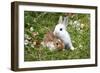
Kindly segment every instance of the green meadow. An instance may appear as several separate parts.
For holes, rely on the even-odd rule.
[[[25,11],[24,14],[24,29],[25,27],[24,32],[24,61],[37,61],[54,60],[61,60],[78,59],[85,59],[90,58],[90,16],[89,14],[85,14],[69,13],[58,13],[50,12],[52,13],[48,12],[39,12]],[[68,24],[66,28],[66,31],[68,31],[71,37],[72,42],[74,47],[75,47],[75,50],[71,51],[73,50],[66,49],[65,51],[51,51],[46,47],[44,47],[41,45],[40,44],[34,45],[34,42],[37,41],[40,43],[40,42],[44,40],[43,39],[45,33],[50,30],[53,31],[55,27],[58,22],[59,16],[68,16]]]

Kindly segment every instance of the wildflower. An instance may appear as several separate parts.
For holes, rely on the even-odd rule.
[[[80,44],[79,43],[79,48],[82,49],[82,45]]]
[[[33,32],[32,34],[34,37],[40,33],[37,32]]]
[[[35,17],[33,21],[36,22],[36,21]]]
[[[25,40],[24,44],[27,45],[28,45],[29,41],[27,40]]]
[[[81,24],[81,28],[84,28],[84,24]]]
[[[26,33],[25,35],[24,35],[26,39],[29,37]]]
[[[24,36],[26,37],[24,38],[30,40],[32,38],[28,36],[30,35],[25,34]]]
[[[72,42],[75,43],[74,39]]]
[[[80,29],[80,22],[78,21],[74,21],[74,23],[73,23],[75,28],[76,28],[77,31],[81,30]]]
[[[27,23],[27,25],[30,25],[30,23]]]
[[[31,47],[34,48],[34,46],[35,45],[31,44]]]
[[[70,19],[69,24],[72,25],[73,23],[72,19],[71,21]]]
[[[80,22],[79,21],[75,21],[72,23],[76,26],[74,27],[79,27],[80,26]]]
[[[31,32],[34,31],[33,27],[30,27],[30,30]]]

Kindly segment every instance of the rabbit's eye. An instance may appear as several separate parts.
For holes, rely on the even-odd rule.
[[[58,43],[55,44],[58,45]]]
[[[62,28],[60,28],[60,31],[62,31]]]

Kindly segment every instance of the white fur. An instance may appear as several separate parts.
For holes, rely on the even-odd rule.
[[[41,43],[44,47],[48,47],[50,51],[55,51],[56,49],[56,48],[53,43],[54,42],[49,42],[47,43],[43,42]]]
[[[52,51],[56,50],[55,49],[55,47],[53,43],[54,42],[49,42],[45,45]]]
[[[64,20],[62,20],[62,16],[60,16],[59,19],[58,23],[55,28],[53,34],[54,32],[54,35],[61,39],[64,43],[64,44],[69,46],[71,50],[74,50],[74,48],[72,44],[71,39],[69,34],[66,30],[66,26],[67,22],[66,24],[67,17],[64,18]],[[60,31],[60,28],[62,28],[62,31]]]

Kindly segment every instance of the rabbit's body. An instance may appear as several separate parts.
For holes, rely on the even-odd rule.
[[[47,32],[44,36],[44,38],[42,44],[43,46],[48,47],[51,51],[58,50],[63,50],[64,49],[64,45],[63,41],[54,36],[53,32]]]
[[[66,30],[66,19],[68,18],[65,17],[63,22],[62,17],[60,17],[59,20],[59,22],[56,26],[53,33],[54,33],[55,36],[59,38],[64,42],[65,48],[71,48],[69,49],[74,50],[74,48],[72,44],[71,39],[69,34]]]

